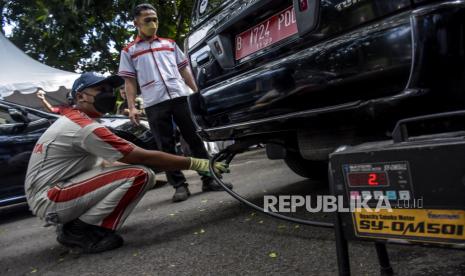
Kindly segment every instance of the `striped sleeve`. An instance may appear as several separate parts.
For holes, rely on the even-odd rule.
[[[84,150],[94,155],[102,158],[108,161],[113,162],[119,160],[124,157],[128,154],[133,150],[135,146],[131,143],[121,138],[114,134],[107,128],[100,124],[91,124],[81,129],[80,134],[80,147]]]
[[[119,76],[123,77],[127,77],[136,78],[136,71],[133,64],[131,57],[128,51],[124,50],[122,51],[121,51],[119,68],[118,73]]]
[[[185,56],[183,52],[181,50],[175,42],[175,48],[176,62],[179,70],[187,66],[188,64],[188,60]]]

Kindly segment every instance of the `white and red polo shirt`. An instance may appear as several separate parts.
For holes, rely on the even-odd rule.
[[[149,40],[143,40],[138,36],[135,40],[124,48],[121,52],[120,62],[118,75],[122,77],[137,78],[140,87],[145,108],[167,100],[182,96],[186,96],[190,93],[187,90],[183,79],[178,70],[188,65],[188,61],[184,54],[173,40],[155,36]]]
[[[49,127],[39,139],[34,148],[30,159],[26,176],[25,189],[28,202],[41,191],[43,191],[67,180],[79,174],[94,168],[102,163],[103,159],[112,162],[120,159],[127,155],[134,149],[134,145],[114,134],[104,126],[92,119],[82,112],[76,109],[71,108],[62,111],[62,116]]]

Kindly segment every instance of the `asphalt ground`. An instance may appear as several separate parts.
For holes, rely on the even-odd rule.
[[[167,185],[149,191],[126,222],[120,232],[126,242],[121,249],[94,255],[80,255],[57,244],[53,227],[43,228],[41,222],[23,209],[13,208],[0,211],[0,275],[294,275],[337,275],[337,267],[334,234],[333,230],[304,226],[277,220],[251,210],[223,192],[202,193],[199,178],[194,174],[188,172],[187,177],[193,194],[186,202],[171,203],[173,188]],[[264,195],[314,195],[327,193],[326,185],[301,178],[289,170],[282,161],[268,161],[262,150],[239,155],[231,165],[232,173],[224,178],[234,183],[236,191],[257,203],[262,204]],[[393,267],[398,275],[465,275],[465,252],[438,248],[428,248],[417,246],[388,245],[388,249]],[[350,242],[351,267],[353,275],[379,275],[374,245],[364,242]],[[295,215],[330,222],[333,218],[331,214],[310,214],[303,209]]]

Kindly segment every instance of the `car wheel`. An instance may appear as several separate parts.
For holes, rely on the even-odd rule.
[[[284,160],[287,165],[292,171],[300,176],[311,179],[316,180],[327,180],[328,171],[328,165],[327,161],[313,160],[307,160],[302,157],[299,153],[292,152],[288,152]]]

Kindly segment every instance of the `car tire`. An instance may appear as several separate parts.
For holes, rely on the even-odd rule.
[[[328,165],[327,161],[313,160],[307,160],[302,157],[299,153],[288,152],[284,160],[286,164],[292,171],[300,176],[314,180],[327,180],[328,176]]]

